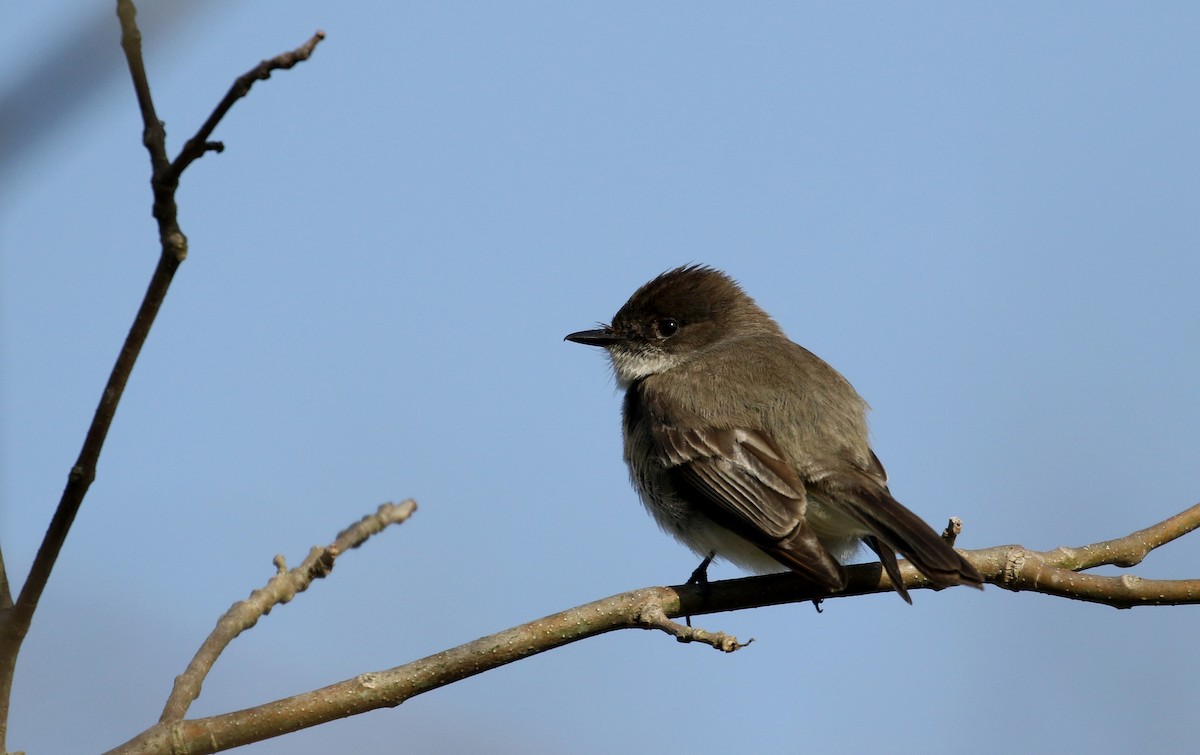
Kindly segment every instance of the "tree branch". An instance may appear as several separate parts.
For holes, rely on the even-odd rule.
[[[178,174],[207,151],[221,152],[224,148],[223,143],[209,141],[213,131],[237,100],[247,95],[255,81],[268,79],[274,70],[289,69],[310,57],[318,43],[325,38],[325,32],[318,30],[308,41],[296,49],[262,61],[256,66],[236,79],[230,89],[195,135],[187,141],[172,165],[173,171]]]
[[[178,224],[175,194],[182,171],[208,147],[191,157],[187,145],[174,165],[167,156],[165,130],[155,111],[142,55],[141,34],[136,21],[136,9],[131,0],[117,0],[117,10],[122,32],[121,44],[129,67],[143,121],[143,142],[148,151],[152,167],[153,215],[157,221],[162,251],[142,302],[111,371],[77,459],[69,473],[67,483],[17,599],[6,608],[8,601],[0,594],[0,753],[6,751],[7,725],[16,660],[39,601],[72,524],[96,475],[97,462],[113,418],[134,366],[179,265],[187,257],[187,241]],[[236,99],[244,95],[254,78],[266,78],[275,68],[288,68],[307,58],[324,35],[320,31],[301,48],[261,63],[251,73],[240,77],[197,134],[203,144]],[[6,579],[0,591],[8,594]]]
[[[288,571],[282,555],[274,557],[278,572],[263,588],[253,591],[247,599],[237,602],[221,617],[184,672],[178,676],[160,718],[160,722],[172,722],[181,720],[192,702],[199,697],[203,681],[222,651],[242,632],[252,627],[276,605],[289,602],[297,594],[307,589],[313,580],[325,577],[331,572],[337,557],[348,550],[358,547],[370,537],[392,524],[398,524],[408,519],[417,508],[416,502],[410,499],[400,504],[387,503],[337,535],[333,543],[324,547],[314,547],[299,566]]]
[[[1188,509],[1157,524],[1123,537],[1080,547],[1062,547],[1046,552],[1032,551],[1017,545],[998,547],[975,553],[972,561],[985,560],[991,568],[984,574],[987,581],[1013,591],[1030,591],[1121,608],[1157,605],[1180,605],[1200,603],[1200,580],[1147,580],[1134,575],[1106,576],[1077,573],[1103,564],[1125,568],[1138,565],[1150,551],[1200,528],[1200,503]]]
[[[847,567],[847,589],[831,596],[789,573],[692,585],[643,588],[572,608],[388,670],[367,673],[318,689],[236,712],[199,719],[162,722],[109,753],[124,755],[156,753],[212,753],[376,709],[396,706],[420,694],[548,650],[611,631],[633,628],[661,630],[682,642],[701,642],[728,653],[746,646],[730,635],[684,626],[670,619],[786,603],[841,598],[892,590],[879,563]],[[1135,563],[1148,552],[1200,526],[1199,504],[1161,523],[1119,539],[1077,548],[1038,552],[1011,545],[963,553],[990,583],[1012,590],[1026,590],[1116,606],[1200,604],[1200,580],[1143,580],[1133,576],[1105,577],[1075,573],[1072,569]],[[927,579],[906,562],[901,563],[901,574],[908,590],[932,587]]]

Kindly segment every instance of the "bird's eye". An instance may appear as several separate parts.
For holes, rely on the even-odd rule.
[[[656,321],[654,327],[657,336],[661,338],[668,338],[674,335],[678,332],[680,326],[677,320],[673,318],[663,318]]]

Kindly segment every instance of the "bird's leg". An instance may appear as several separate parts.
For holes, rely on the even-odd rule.
[[[686,583],[688,585],[695,585],[699,587],[701,593],[702,599],[706,599],[710,591],[707,570],[715,556],[715,552],[710,552],[692,573]],[[692,627],[690,615],[685,617],[686,626]]]
[[[715,556],[715,553],[710,552],[692,573],[686,583],[689,585],[699,585],[702,589],[708,586],[708,578],[707,571]]]

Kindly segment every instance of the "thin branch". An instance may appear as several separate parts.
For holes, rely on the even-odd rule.
[[[661,605],[652,604],[646,606],[638,617],[641,627],[659,629],[674,637],[681,643],[689,643],[696,642],[708,645],[723,652],[732,653],[750,644],[753,638],[744,643],[739,642],[736,637],[723,632],[711,632],[670,620]]]
[[[96,464],[117,407],[136,360],[182,256],[167,253],[166,230],[159,212],[159,192],[156,186],[155,214],[159,221],[164,250],[145,296],[111,372],[76,462],[70,471],[64,491],[14,606],[4,617],[0,642],[0,751],[4,751],[12,681],[17,656],[39,601],[72,523],[96,474]],[[130,69],[144,122],[143,140],[149,152],[156,174],[165,163],[164,133],[155,113],[142,61],[140,33],[136,25],[136,12],[129,0],[118,0],[118,12],[122,28],[122,43]]]
[[[195,135],[187,141],[172,166],[175,173],[180,173],[189,165],[208,151],[222,152],[224,148],[223,143],[210,141],[210,137],[218,124],[238,99],[246,96],[256,81],[268,79],[273,71],[292,68],[298,63],[308,59],[316,47],[325,37],[325,32],[318,30],[308,41],[296,49],[262,61],[252,69],[237,78],[227,93]]]
[[[141,34],[136,21],[136,8],[131,0],[117,0],[117,10],[122,32],[121,43],[128,64],[143,121],[143,142],[148,151],[152,165],[153,215],[157,221],[162,251],[146,292],[107,381],[79,455],[69,474],[64,491],[15,603],[7,610],[0,595],[0,752],[6,752],[7,725],[16,660],[38,604],[72,524],[96,475],[98,460],[114,416],[134,366],[179,265],[187,257],[187,239],[178,225],[175,195],[181,173],[198,155],[184,159],[188,147],[175,165],[167,157],[164,128],[155,111],[142,55]],[[255,71],[279,61],[273,68],[288,68],[307,58],[323,36],[320,32],[294,53],[286,53],[260,65]],[[202,127],[200,134],[210,133],[238,96],[225,98]],[[270,67],[259,78],[269,76]]]
[[[163,123],[158,119],[152,98],[142,52],[142,36],[136,20],[137,9],[130,0],[117,0],[117,12],[122,32],[121,43],[130,71],[143,121],[143,142],[150,153],[153,174],[157,175],[165,170],[169,165],[165,144],[165,129]]]
[[[316,690],[241,711],[206,718],[156,725],[127,743],[111,751],[109,755],[139,753],[212,753],[309,727],[339,718],[385,707],[393,707],[416,695],[545,651],[614,629],[649,626],[642,617],[648,606],[658,605],[671,615],[681,602],[673,589],[662,587],[639,590],[594,602],[515,627],[393,669],[368,673]]]
[[[1046,552],[1033,551],[1017,545],[999,547],[975,552],[971,561],[984,570],[981,562],[986,563],[985,580],[1013,591],[1031,591],[1124,609],[1139,606],[1200,604],[1200,580],[1150,580],[1132,575],[1106,576],[1077,573],[1099,566],[1108,565],[1126,568],[1138,565],[1151,551],[1200,528],[1200,503],[1161,522],[1123,537],[1079,547],[1062,547]]]
[[[282,556],[276,556],[275,563],[278,571],[263,588],[253,591],[247,599],[237,602],[221,617],[184,672],[178,676],[160,719],[161,723],[181,720],[192,702],[199,697],[203,681],[222,652],[237,636],[254,625],[276,605],[287,603],[297,594],[306,590],[313,581],[329,575],[337,557],[348,550],[358,547],[370,537],[392,524],[398,524],[408,519],[417,508],[415,501],[408,500],[400,504],[385,503],[375,513],[363,517],[360,521],[338,534],[333,543],[323,547],[314,547],[299,566],[288,571]]]
[[[1058,566],[1075,570],[1088,569],[1100,565],[1112,565],[1126,568],[1138,565],[1150,551],[1200,528],[1200,502],[1194,506],[1157,524],[1123,537],[1077,548],[1060,548],[1048,554]]]
[[[109,754],[187,753],[191,755],[216,752],[376,709],[394,707],[417,695],[563,645],[616,630],[634,628],[660,630],[684,642],[701,642],[728,653],[746,645],[729,635],[680,625],[670,619],[764,606],[887,592],[892,589],[879,563],[847,567],[847,589],[832,596],[788,573],[701,584],[645,588],[599,600],[524,624],[392,669],[364,674],[325,687],[240,711],[199,719],[159,723]],[[1110,578],[1076,573],[1061,565],[1080,552],[1108,552],[1109,561],[1087,562],[1089,567],[1128,558],[1130,553],[1151,550],[1200,526],[1200,503],[1181,514],[1130,536],[1092,546],[1039,553],[1011,545],[963,553],[989,582],[1011,589],[1019,589],[1118,606],[1200,603],[1197,580],[1144,580],[1130,576]],[[908,590],[932,587],[927,579],[906,562],[901,564],[901,574]],[[1042,571],[1031,574],[1024,572],[1035,561]],[[1024,560],[1017,564],[1013,555],[1020,553]]]
[[[1084,574],[1050,565],[1039,554],[1014,548],[1009,554],[1010,568],[1006,570],[1005,581],[995,583],[1013,591],[1032,591],[1054,596],[1101,604],[1123,609],[1139,606],[1183,605],[1200,603],[1200,580],[1149,580],[1133,575],[1107,576]]]

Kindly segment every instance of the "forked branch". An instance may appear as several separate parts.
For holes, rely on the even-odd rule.
[[[143,142],[149,153],[152,169],[153,212],[158,228],[162,251],[142,302],[111,371],[76,461],[69,471],[67,482],[27,577],[14,602],[2,561],[0,565],[0,753],[5,752],[8,715],[16,660],[38,604],[69,531],[96,474],[98,460],[118,406],[134,366],[180,263],[187,257],[187,240],[179,226],[175,195],[183,169],[206,151],[215,148],[207,139],[235,101],[246,94],[254,80],[267,78],[274,69],[289,68],[308,57],[324,35],[320,31],[298,49],[264,61],[239,79],[174,162],[168,159],[165,128],[156,113],[143,61],[141,35],[136,22],[136,8],[131,0],[117,0],[117,12],[122,30],[121,43],[128,63],[143,122]]]
[[[216,752],[379,708],[394,707],[418,695],[472,676],[573,642],[620,629],[657,629],[683,642],[698,642],[729,653],[746,645],[730,635],[686,626],[671,619],[777,604],[825,600],[889,591],[893,589],[878,563],[848,567],[848,588],[833,596],[787,574],[713,582],[703,586],[652,587],[616,595],[533,621],[395,668],[363,674],[326,687],[240,711],[200,719],[163,721],[111,753],[207,753]],[[1200,604],[1200,580],[1144,580],[1132,576],[1104,577],[1076,572],[1102,565],[1126,566],[1138,563],[1149,551],[1200,527],[1200,504],[1151,527],[1112,541],[1039,553],[1013,545],[963,552],[989,583],[1012,590],[1026,590],[1116,606]],[[931,587],[926,578],[905,562],[900,572],[909,590]]]
[[[399,504],[387,503],[337,535],[332,543],[323,547],[314,547],[298,567],[288,570],[282,556],[275,556],[276,573],[264,587],[256,590],[246,599],[236,603],[221,617],[184,672],[178,676],[160,718],[161,723],[181,720],[192,702],[199,697],[203,681],[222,652],[242,632],[252,627],[276,605],[286,603],[309,586],[315,580],[330,574],[338,555],[357,547],[389,525],[403,523],[418,507],[411,499]]]

